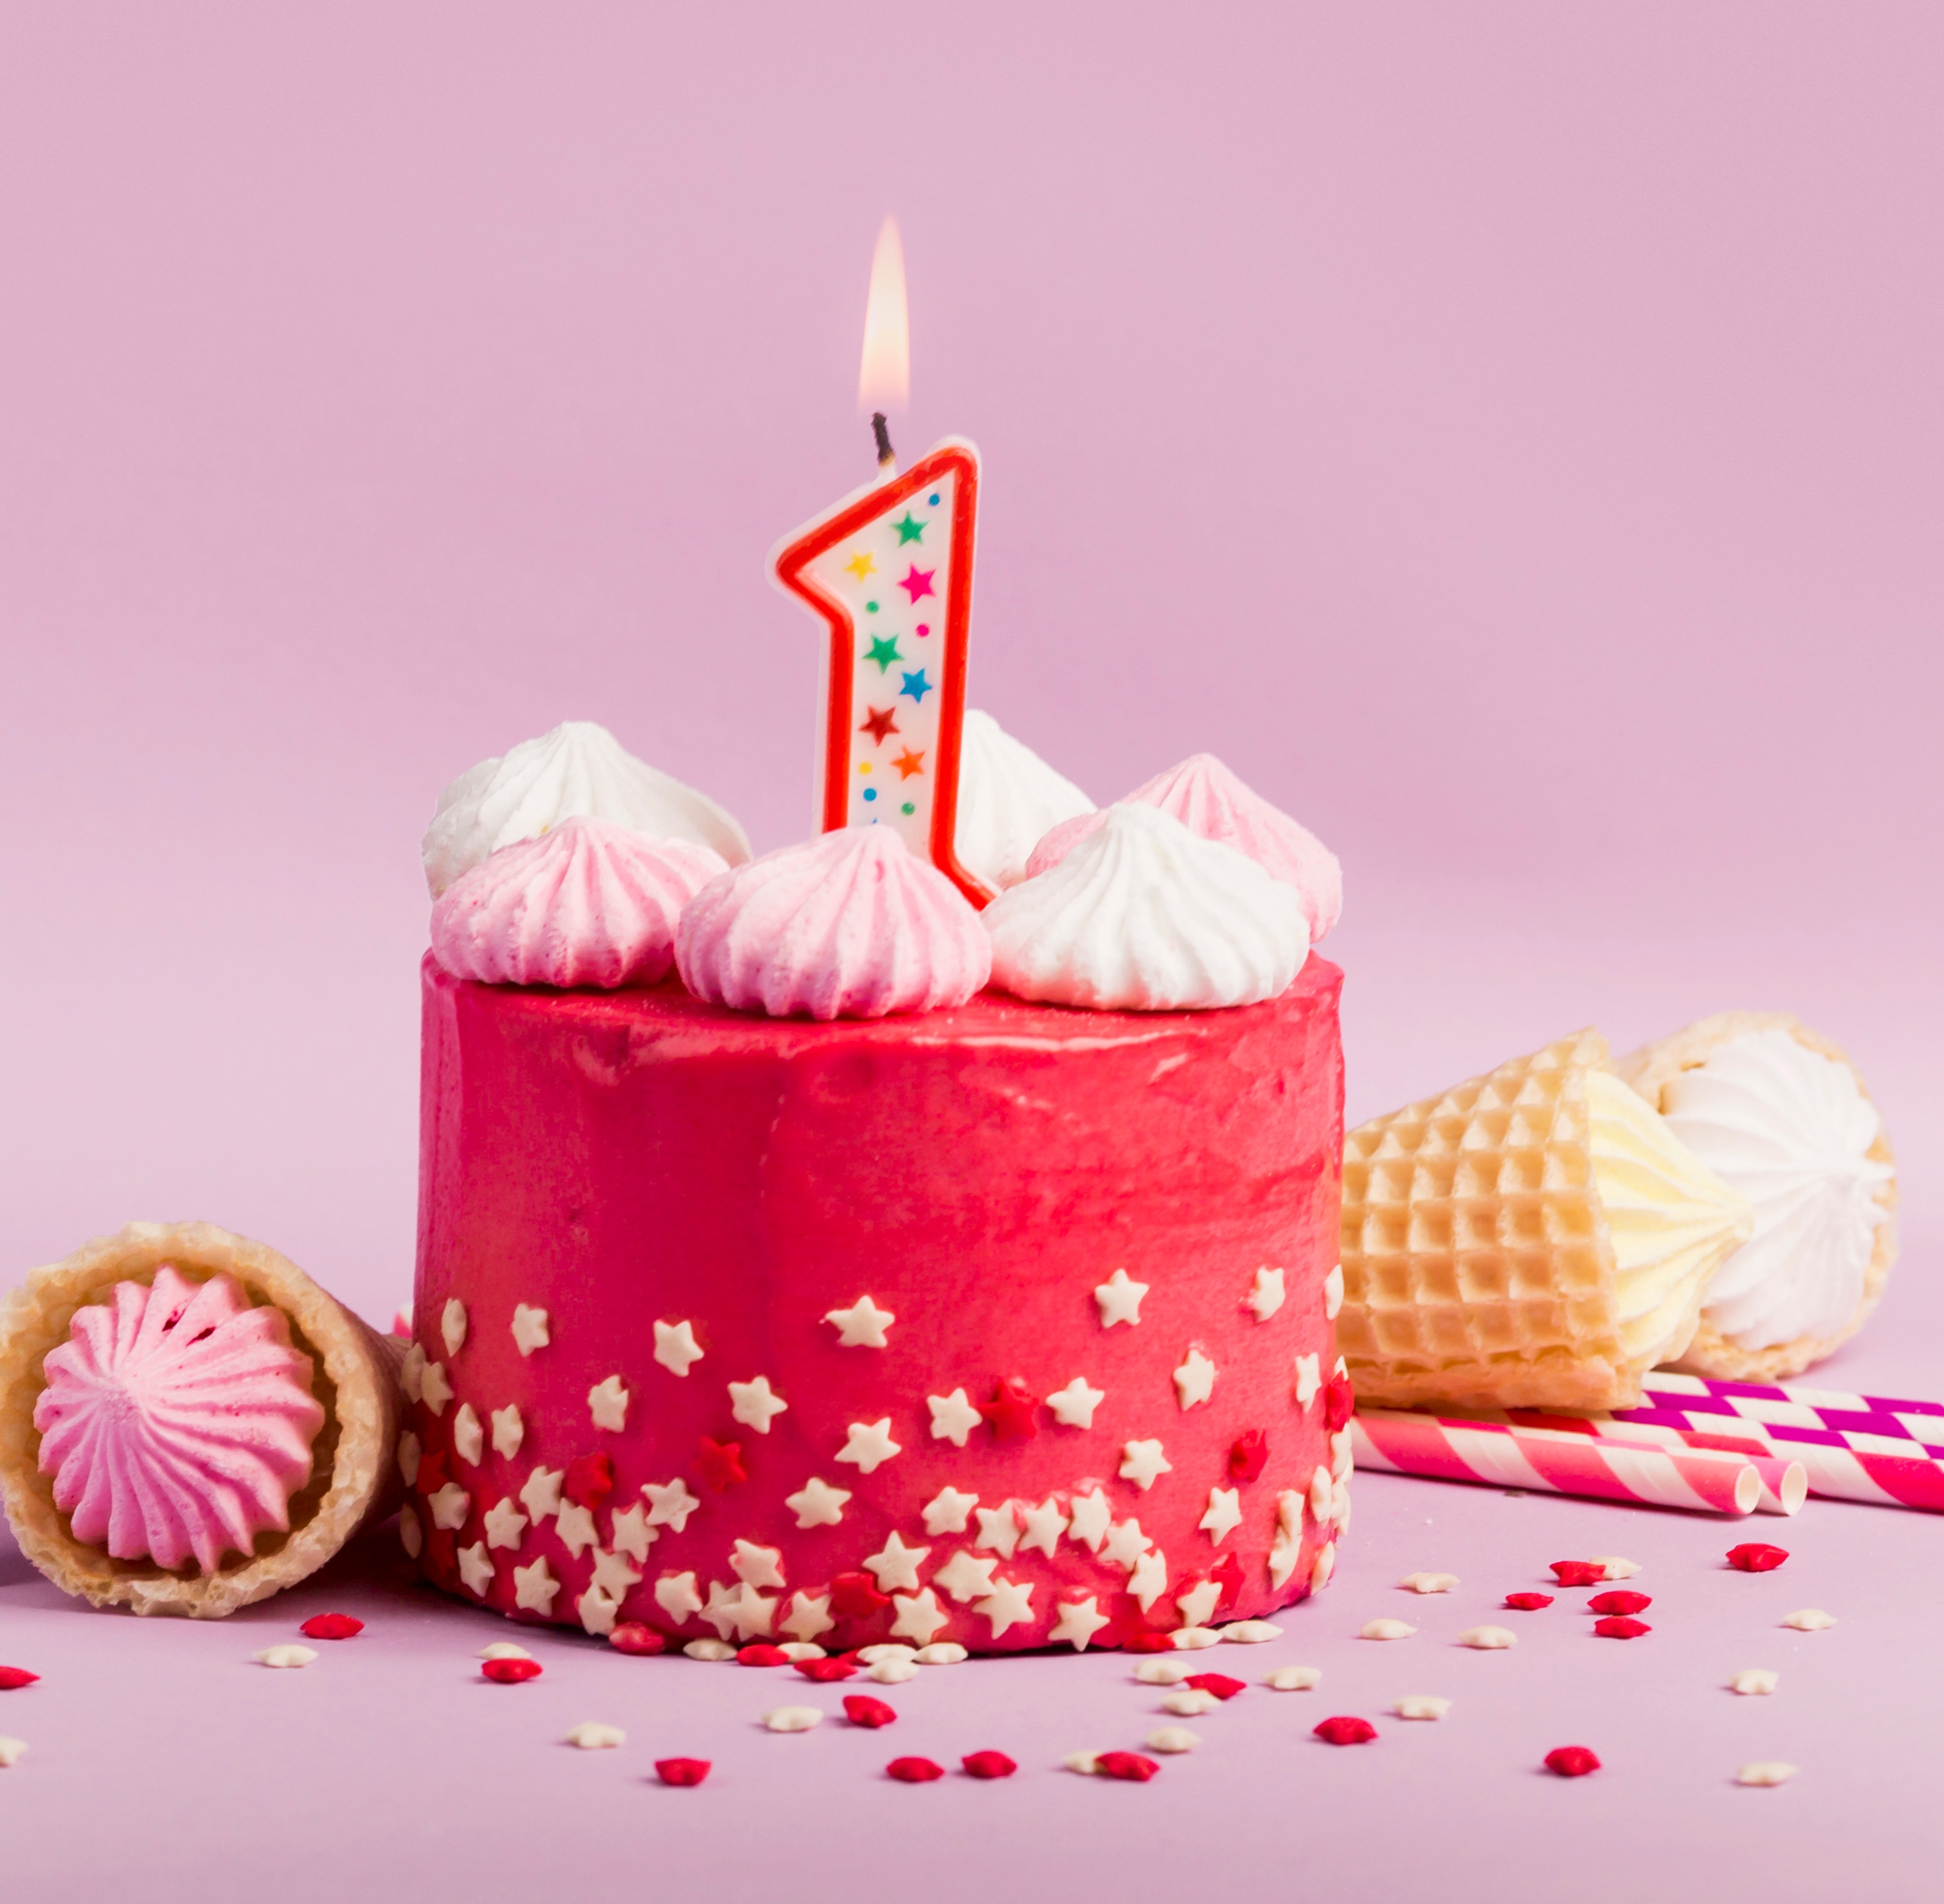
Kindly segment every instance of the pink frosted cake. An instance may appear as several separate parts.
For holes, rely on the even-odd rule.
[[[1337,970],[1309,951],[1338,907],[1334,860],[1211,761],[1195,761],[1082,826],[1085,799],[1001,734],[969,727],[961,853],[1001,895],[981,915],[887,829],[853,829],[752,862],[727,815],[626,757],[598,728],[563,729],[454,783],[427,839],[435,952],[425,961],[420,1260],[402,1466],[412,1491],[403,1536],[436,1584],[518,1619],[658,1633],[666,1643],[958,1645],[974,1651],[1111,1644],[1266,1613],[1322,1584],[1348,1513],[1348,1391],[1333,1351],[1342,1095]]]

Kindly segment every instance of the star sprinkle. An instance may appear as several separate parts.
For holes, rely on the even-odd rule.
[[[556,1516],[555,1533],[572,1556],[577,1559],[584,1550],[597,1544],[598,1536],[591,1510],[571,1501],[563,1503]]]
[[[467,1339],[468,1316],[464,1302],[454,1297],[445,1303],[441,1317],[441,1333],[448,1357],[456,1357]]]
[[[597,1429],[618,1432],[625,1430],[629,1394],[618,1374],[608,1376],[589,1392],[587,1400],[592,1425]]]
[[[318,1656],[313,1649],[291,1643],[271,1647],[252,1655],[253,1662],[273,1669],[301,1669],[314,1662]]]
[[[1172,1373],[1180,1406],[1183,1411],[1210,1400],[1217,1370],[1214,1364],[1197,1348],[1191,1347],[1183,1361]]]
[[[887,1416],[871,1424],[853,1423],[847,1427],[846,1446],[835,1455],[835,1460],[854,1464],[866,1476],[902,1451],[900,1445],[892,1440],[889,1433],[889,1419]]]
[[[1213,1615],[1221,1598],[1221,1583],[1206,1579],[1187,1591],[1176,1596],[1175,1603],[1186,1624],[1192,1628],[1203,1627]]]
[[[703,1352],[696,1342],[691,1321],[686,1320],[672,1324],[657,1320],[653,1325],[655,1340],[654,1359],[677,1376],[685,1377],[694,1363],[703,1358]]]
[[[1035,1584],[999,1579],[993,1582],[991,1592],[974,1604],[973,1612],[986,1618],[991,1624],[991,1638],[995,1641],[1014,1625],[1026,1623],[1031,1620],[1031,1601]]]
[[[647,1524],[646,1505],[638,1501],[624,1510],[614,1511],[611,1516],[611,1536],[614,1547],[640,1562],[645,1562],[651,1545],[658,1537],[657,1530]]]
[[[759,1374],[748,1383],[730,1382],[727,1386],[732,1403],[731,1413],[735,1421],[766,1435],[775,1416],[787,1410],[789,1404],[774,1394],[767,1377]]]
[[[1781,1785],[1795,1775],[1798,1768],[1784,1761],[1757,1761],[1742,1765],[1736,1776],[1736,1784],[1748,1787],[1772,1787]]]
[[[860,724],[857,731],[861,733],[869,733],[876,743],[881,744],[890,736],[900,733],[894,718],[895,706],[881,710],[867,706],[867,718]]]
[[[793,1635],[799,1642],[814,1642],[820,1635],[831,1629],[835,1623],[830,1615],[830,1595],[812,1595],[799,1591],[792,1596],[786,1616],[780,1623],[780,1630]]]
[[[979,1409],[971,1404],[963,1387],[958,1387],[948,1397],[927,1396],[927,1404],[931,1416],[931,1438],[949,1440],[956,1447],[963,1449],[971,1430],[979,1426],[983,1418]]]
[[[1764,1572],[1779,1567],[1789,1557],[1787,1551],[1768,1543],[1755,1543],[1740,1544],[1729,1551],[1726,1557],[1730,1567],[1746,1572]]]
[[[470,1403],[463,1404],[455,1417],[453,1429],[454,1450],[469,1465],[477,1466],[483,1456],[484,1439],[483,1427]]]
[[[1057,1621],[1047,1636],[1048,1644],[1067,1643],[1076,1651],[1085,1651],[1095,1634],[1112,1624],[1111,1618],[1099,1611],[1097,1596],[1090,1595],[1078,1601],[1056,1603]]]
[[[1143,1555],[1137,1561],[1129,1578],[1127,1590],[1141,1606],[1144,1613],[1150,1610],[1155,1600],[1166,1589],[1167,1580],[1165,1558],[1158,1549]]]
[[[917,601],[928,596],[936,598],[933,583],[937,570],[921,572],[912,564],[909,566],[907,576],[897,584],[907,592],[909,605],[915,606]]]
[[[812,1476],[799,1491],[785,1498],[785,1505],[796,1515],[799,1530],[841,1523],[843,1506],[852,1496],[850,1491],[832,1487],[817,1477]]]
[[[1198,1524],[1201,1530],[1208,1533],[1212,1543],[1217,1546],[1241,1522],[1242,1514],[1239,1503],[1239,1490],[1217,1488],[1210,1490],[1207,1508]]]
[[[591,1584],[618,1605],[629,1589],[641,1580],[641,1571],[629,1564],[628,1558],[622,1553],[596,1547]]]
[[[529,1523],[528,1517],[519,1513],[509,1497],[503,1497],[483,1517],[486,1543],[491,1547],[517,1551]]]
[[[531,1518],[537,1522],[558,1512],[561,1505],[561,1490],[564,1472],[537,1466],[521,1490],[519,1496]]]
[[[1315,1353],[1299,1356],[1295,1358],[1294,1395],[1299,1407],[1306,1410],[1322,1387],[1319,1358]]]
[[[860,583],[875,571],[875,556],[870,551],[860,551],[843,566],[845,571],[851,574]]]
[[[1118,1472],[1121,1478],[1133,1481],[1143,1491],[1149,1490],[1160,1475],[1172,1471],[1172,1465],[1166,1460],[1160,1439],[1131,1440],[1123,1445],[1123,1459]]]
[[[1416,1627],[1400,1619],[1386,1617],[1370,1620],[1360,1629],[1358,1638],[1368,1641],[1389,1641],[1400,1640],[1413,1636],[1417,1631]]]
[[[457,1561],[461,1578],[466,1589],[484,1598],[493,1582],[496,1573],[495,1564],[488,1555],[486,1542],[480,1541],[457,1549]]]
[[[1506,1650],[1517,1644],[1517,1635],[1509,1629],[1487,1625],[1466,1629],[1456,1636],[1459,1644],[1478,1650]]]
[[[648,1523],[652,1526],[670,1525],[678,1535],[684,1531],[687,1518],[702,1505],[698,1497],[691,1493],[684,1478],[678,1477],[665,1484],[645,1484],[641,1491],[649,1503]]]
[[[875,1575],[880,1591],[888,1593],[900,1588],[915,1592],[919,1586],[917,1565],[926,1558],[930,1549],[926,1547],[908,1548],[895,1530],[888,1535],[884,1546],[878,1552],[865,1558],[864,1565]]]
[[[925,694],[934,690],[935,684],[927,681],[924,671],[921,667],[918,671],[903,673],[903,685],[900,691],[901,695],[908,696],[917,704],[921,704]]]
[[[824,1319],[836,1326],[839,1331],[839,1346],[847,1348],[861,1346],[881,1350],[887,1346],[885,1332],[896,1318],[893,1312],[878,1308],[869,1294],[864,1294],[849,1309],[835,1309],[826,1313]]]
[[[663,1576],[655,1585],[652,1593],[657,1604],[671,1620],[678,1625],[700,1612],[703,1604],[697,1592],[697,1575],[692,1571]]]
[[[448,1482],[429,1498],[428,1503],[436,1528],[455,1532],[463,1525],[470,1509],[471,1498],[467,1491],[456,1482]]]
[[[519,1353],[524,1358],[550,1344],[549,1312],[544,1309],[520,1303],[515,1305],[510,1329]]]
[[[786,1584],[782,1571],[782,1555],[780,1549],[763,1547],[743,1538],[735,1540],[730,1565],[741,1581],[754,1587],[771,1586],[781,1589]]]
[[[564,1736],[564,1742],[583,1750],[618,1748],[626,1743],[626,1734],[622,1729],[601,1723],[586,1721],[577,1724]]]
[[[697,1463],[704,1481],[715,1490],[720,1493],[731,1486],[744,1484],[749,1478],[742,1460],[741,1443],[734,1441],[719,1441],[706,1435],[701,1438]]]
[[[997,1552],[1002,1558],[1010,1558],[1017,1546],[1021,1530],[1014,1512],[1015,1503],[1010,1499],[996,1509],[978,1508],[976,1511],[980,1530],[974,1543],[976,1548]]]
[[[907,748],[901,755],[894,758],[891,764],[899,771],[901,782],[922,774],[924,752]]]
[[[872,638],[864,659],[878,666],[881,674],[887,672],[890,663],[904,659],[897,646],[897,638],[894,636]]]
[[[1220,1557],[1210,1570],[1208,1577],[1217,1582],[1223,1589],[1223,1604],[1232,1604],[1240,1596],[1245,1583],[1244,1568],[1238,1552],[1232,1549]],[[1232,1624],[1224,1629],[1223,1638],[1247,1643],[1250,1635],[1241,1629],[1267,1626],[1266,1622],[1245,1621]],[[1272,1636],[1281,1629],[1271,1628],[1266,1637]]]
[[[452,1399],[454,1392],[442,1364],[435,1361],[427,1362],[420,1377],[421,1398],[435,1417],[441,1415],[446,1404]]]
[[[1017,1509],[1017,1518],[1023,1529],[1019,1546],[1020,1552],[1038,1550],[1051,1557],[1054,1555],[1059,1540],[1067,1528],[1067,1518],[1054,1499],[1049,1497],[1036,1507],[1020,1503]]]
[[[993,1575],[999,1561],[994,1557],[978,1558],[969,1551],[961,1549],[944,1565],[934,1570],[932,1583],[956,1601],[968,1603],[992,1591]]]
[[[1819,1609],[1806,1608],[1794,1611],[1783,1616],[1780,1624],[1785,1627],[1803,1632],[1826,1631],[1837,1623],[1834,1616]]]
[[[764,1598],[746,1582],[739,1581],[734,1588],[718,1580],[710,1582],[709,1601],[701,1609],[701,1618],[715,1626],[721,1640],[728,1641],[732,1629],[740,1639],[747,1640],[771,1632],[777,1601]]]
[[[824,1715],[820,1709],[798,1705],[776,1708],[762,1715],[762,1722],[766,1728],[776,1733],[793,1733],[807,1732],[820,1725]]]
[[[1105,1284],[1096,1287],[1094,1293],[1100,1309],[1101,1325],[1104,1330],[1119,1324],[1138,1324],[1140,1320],[1139,1312],[1141,1300],[1148,1293],[1152,1285],[1131,1281],[1124,1269],[1117,1269]]]
[[[18,1762],[28,1752],[26,1742],[10,1736],[0,1736],[0,1769],[10,1767]]]
[[[1333,1540],[1325,1543],[1315,1555],[1311,1573],[1311,1586],[1312,1592],[1320,1592],[1333,1573],[1335,1544]],[[1273,1553],[1272,1561],[1273,1570]]]
[[[1037,1434],[1036,1414],[1040,1402],[1016,1379],[998,1383],[991,1401],[977,1405],[979,1413],[992,1429],[995,1441],[1003,1443],[1035,1438]]]
[[[916,520],[908,509],[903,518],[887,525],[897,531],[901,547],[909,543],[921,542],[924,531],[929,524]]]
[[[1130,1518],[1113,1525],[1102,1547],[1097,1549],[1105,1560],[1131,1570],[1153,1542],[1143,1532],[1137,1519]]]
[[[1111,1518],[1111,1506],[1103,1490],[1097,1486],[1087,1495],[1075,1496],[1069,1505],[1069,1533],[1072,1538],[1097,1554],[1107,1533]]]
[[[1287,1666],[1274,1669],[1266,1675],[1263,1683],[1272,1689],[1281,1691],[1312,1691],[1319,1683],[1322,1675],[1320,1669],[1300,1666]]]
[[[965,1531],[970,1514],[977,1503],[977,1495],[958,1490],[947,1484],[922,1510],[927,1533],[934,1536]]]
[[[520,1610],[537,1613],[544,1618],[550,1616],[552,1602],[558,1590],[558,1583],[552,1576],[544,1555],[528,1567],[514,1567],[516,1607]]]
[[[496,1453],[503,1458],[510,1460],[517,1456],[524,1440],[524,1422],[518,1406],[509,1404],[506,1407],[491,1411],[492,1444]]]
[[[1267,1321],[1282,1307],[1286,1300],[1285,1272],[1282,1268],[1263,1266],[1256,1271],[1253,1287],[1244,1302],[1259,1323]]]
[[[1105,1391],[1091,1388],[1083,1376],[1075,1376],[1065,1387],[1047,1395],[1044,1403],[1060,1425],[1084,1429],[1091,1429],[1094,1413],[1105,1397]]]
[[[1340,1312],[1343,1299],[1345,1286],[1342,1266],[1340,1262],[1327,1275],[1324,1283],[1324,1313],[1327,1320],[1333,1320]]]
[[[914,1595],[896,1594],[892,1596],[897,1613],[890,1629],[894,1635],[912,1639],[921,1647],[930,1645],[936,1634],[949,1623],[950,1616],[940,1607],[933,1590],[929,1586]],[[878,1670],[879,1662],[872,1667],[874,1677]]]

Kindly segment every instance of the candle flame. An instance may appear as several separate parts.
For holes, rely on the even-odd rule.
[[[865,412],[902,411],[908,404],[909,391],[909,321],[904,267],[900,233],[894,218],[887,215],[878,234],[874,254],[867,303],[859,389],[860,408]]]

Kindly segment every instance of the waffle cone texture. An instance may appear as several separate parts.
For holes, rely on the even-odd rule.
[[[307,1577],[331,1558],[361,1525],[389,1510],[402,1404],[398,1375],[404,1345],[380,1336],[276,1250],[206,1223],[138,1223],[87,1244],[60,1263],[32,1271],[22,1284],[0,1299],[0,1499],[22,1551],[56,1586],[97,1606],[127,1604],[139,1613],[219,1618]],[[274,1306],[286,1316],[293,1342],[312,1358],[312,1391],[327,1416],[313,1445],[311,1478],[288,1502],[289,1531],[259,1534],[251,1555],[229,1554],[214,1574],[112,1558],[102,1549],[76,1540],[38,1463],[41,1437],[33,1423],[46,1355],[69,1339],[70,1320],[81,1307],[109,1300],[117,1283],[150,1281],[165,1263],[192,1281],[229,1273],[255,1304]]]

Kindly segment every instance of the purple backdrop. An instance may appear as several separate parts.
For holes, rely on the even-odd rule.
[[[869,472],[852,398],[870,242],[887,210],[903,222],[913,298],[915,404],[901,444],[967,433],[987,458],[971,696],[1103,800],[1204,748],[1306,820],[1345,860],[1352,1112],[1372,1113],[1594,1020],[1624,1045],[1724,1006],[1792,1008],[1850,1046],[1882,1102],[1906,1165],[1906,1260],[1879,1327],[1829,1377],[1944,1395],[1938,869],[1944,294],[1944,19],[1930,5],[1586,5],[649,8],[343,4],[303,19],[251,6],[15,8],[0,28],[0,792],[7,816],[0,1283],[134,1216],[203,1216],[269,1238],[374,1316],[406,1293],[413,1238],[420,831],[447,777],[566,716],[588,716],[734,807],[763,847],[807,826],[817,630],[763,579],[768,544]],[[1875,1521],[1893,1555],[1936,1531]]]

